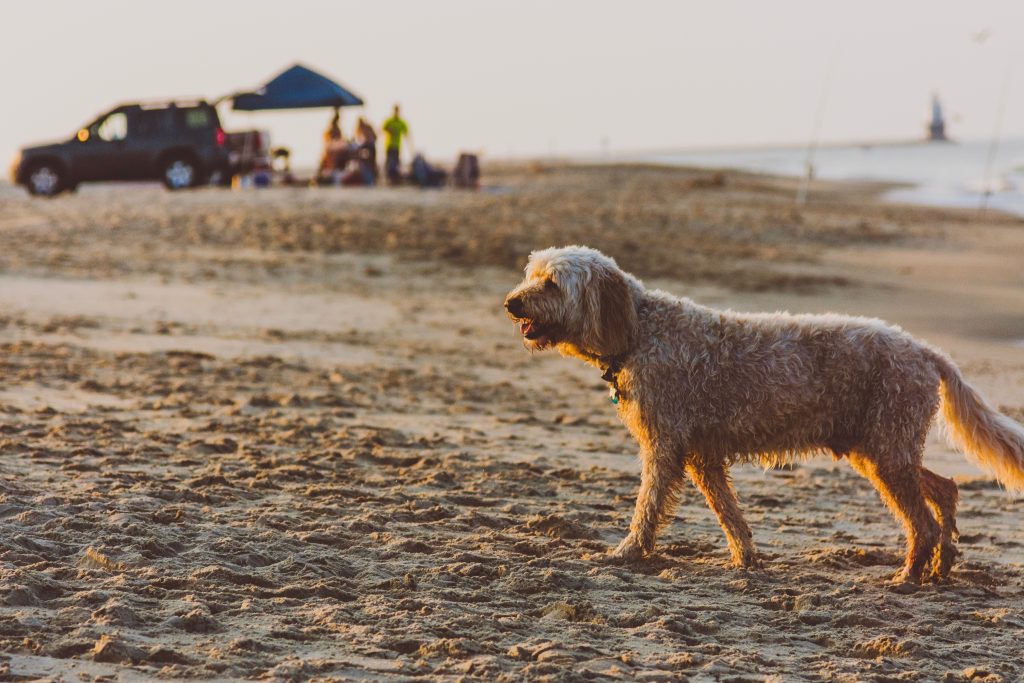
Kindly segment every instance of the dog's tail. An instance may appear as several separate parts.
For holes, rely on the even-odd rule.
[[[959,370],[947,355],[929,348],[929,355],[941,377],[941,395],[943,416],[949,440],[991,474],[1010,491],[1024,492],[1024,426],[995,410],[964,380]]]

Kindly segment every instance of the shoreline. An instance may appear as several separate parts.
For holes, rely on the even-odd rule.
[[[977,208],[987,201],[989,208],[1024,216],[1024,139],[1001,140],[995,168],[988,169],[989,141],[926,142],[882,144],[818,145],[815,161],[818,179],[887,182],[906,184],[913,186],[894,194],[893,201],[934,206]],[[658,152],[623,155],[617,158],[654,162],[663,164],[752,171],[797,178],[803,176],[807,147],[768,147],[724,148],[673,152]]]

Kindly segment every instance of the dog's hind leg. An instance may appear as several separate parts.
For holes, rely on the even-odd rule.
[[[725,464],[707,464],[703,462],[691,462],[686,465],[686,471],[695,485],[705,496],[709,506],[715,514],[726,536],[732,558],[732,562],[736,567],[751,568],[762,568],[762,563],[753,542],[751,530],[745,521]]]
[[[921,466],[920,470],[922,491],[940,526],[940,540],[934,552],[931,574],[937,580],[946,579],[953,563],[959,553],[955,545],[958,535],[955,516],[959,497],[956,483],[951,479],[943,477]]]
[[[621,561],[634,561],[653,551],[658,529],[671,520],[678,503],[679,490],[683,481],[682,471],[675,459],[668,456],[660,457],[644,454],[642,458],[641,482],[629,533],[610,555],[611,559]]]
[[[871,481],[888,507],[904,524],[908,540],[908,550],[904,567],[893,580],[919,582],[940,538],[940,528],[928,507],[923,491],[919,456],[910,462],[892,462],[866,453],[850,453],[849,460],[854,469]]]

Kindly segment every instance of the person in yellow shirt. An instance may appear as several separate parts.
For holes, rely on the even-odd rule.
[[[386,135],[386,153],[385,168],[389,183],[396,184],[401,181],[400,156],[402,140],[409,137],[409,129],[407,123],[401,118],[399,105],[395,104],[393,109],[392,116],[383,124],[382,128]]]

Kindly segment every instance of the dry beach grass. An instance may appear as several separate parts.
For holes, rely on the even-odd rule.
[[[794,210],[789,181],[738,174],[636,167],[510,166],[492,170],[492,191],[475,194],[325,190],[168,194],[156,188],[95,188],[50,202],[31,201],[6,187],[0,197],[0,678],[158,677],[302,680],[443,678],[589,680],[1020,680],[1024,615],[1024,501],[994,488],[933,436],[925,462],[962,480],[961,559],[949,584],[896,593],[885,582],[899,565],[899,531],[867,483],[841,463],[818,459],[784,471],[739,470],[736,486],[769,568],[756,574],[729,570],[722,535],[699,495],[689,490],[653,561],[617,568],[593,560],[625,533],[638,480],[633,445],[607,405],[606,388],[592,370],[559,358],[525,354],[499,306],[530,249],[579,241],[601,249],[651,283],[716,304],[748,309],[824,310],[881,315],[950,350],[968,377],[1011,416],[1024,413],[1024,311],[1019,254],[1024,253],[1024,221],[1010,217],[888,205],[873,199],[874,187],[821,187],[805,210]]]

